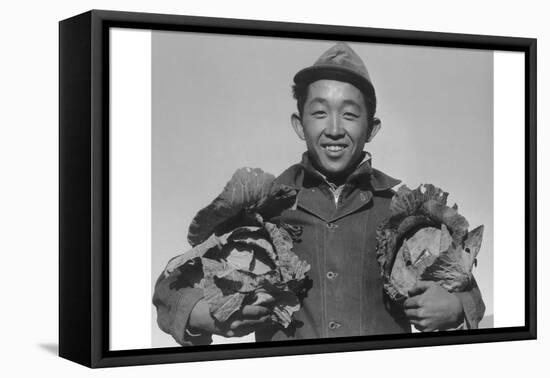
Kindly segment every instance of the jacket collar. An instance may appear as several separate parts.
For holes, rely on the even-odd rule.
[[[371,164],[372,158],[370,153],[363,151],[361,162],[345,182],[350,183],[354,182],[367,184],[368,188],[376,192],[388,190],[400,183],[401,181],[391,177],[378,170],[372,168]],[[312,164],[307,151],[302,154],[302,160],[299,165],[303,170],[302,182],[295,182],[295,184],[304,185],[309,180],[319,181],[320,180],[327,182],[326,177],[317,170]]]
[[[381,192],[389,190],[401,182],[371,167],[369,154],[363,154],[364,159],[349,177],[346,183],[349,184],[360,190],[355,191],[356,196],[354,200],[345,202],[343,206],[335,208],[331,202],[324,200],[324,196],[320,191],[316,190],[320,183],[326,182],[325,178],[312,166],[306,153],[304,153],[301,163],[293,165],[276,178],[273,183],[275,185],[284,185],[296,189],[298,193],[293,209],[299,207],[324,221],[333,222],[352,213],[369,204],[376,192]],[[351,188],[347,191],[350,193]]]

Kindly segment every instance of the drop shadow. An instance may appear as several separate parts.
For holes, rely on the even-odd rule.
[[[44,350],[48,352],[57,356],[58,354],[58,344],[54,343],[41,343],[37,346]]]

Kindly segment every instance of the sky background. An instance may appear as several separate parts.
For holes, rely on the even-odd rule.
[[[151,287],[169,259],[189,249],[186,239],[188,226],[195,213],[217,196],[236,169],[244,166],[257,167],[277,175],[289,166],[299,161],[305,145],[293,132],[289,117],[297,108],[291,94],[292,78],[297,71],[311,64],[335,42],[172,32],[152,32],[152,266]],[[378,103],[377,115],[382,121],[382,129],[366,148],[373,156],[373,166],[400,180],[413,189],[421,183],[431,183],[449,192],[449,204],[456,202],[472,228],[485,224],[483,243],[474,272],[486,304],[488,316],[493,314],[493,55],[491,51],[356,43],[349,44],[363,58],[376,88]],[[156,310],[152,307],[152,347],[177,345],[170,336],[159,330],[156,324]]]

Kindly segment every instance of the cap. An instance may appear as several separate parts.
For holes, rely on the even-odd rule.
[[[300,70],[294,77],[294,83],[308,84],[318,80],[327,79],[348,82],[361,90],[373,107],[372,114],[376,112],[376,97],[374,88],[371,78],[363,61],[351,47],[345,43],[339,42],[324,53],[317,60],[312,66]]]

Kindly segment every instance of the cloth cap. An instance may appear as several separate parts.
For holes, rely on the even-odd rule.
[[[370,76],[364,63],[354,50],[345,43],[339,42],[324,53],[317,60],[312,66],[300,70],[294,77],[294,84],[309,84],[315,81],[324,79],[348,82],[358,88],[366,97],[366,101],[372,105],[372,109],[369,109],[374,116],[376,109],[376,97],[374,88]]]

